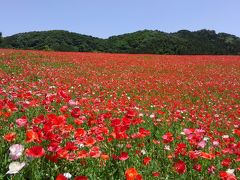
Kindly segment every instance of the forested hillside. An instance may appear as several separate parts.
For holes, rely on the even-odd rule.
[[[215,31],[205,30],[196,31],[192,32],[187,30],[182,30],[175,33],[167,33],[155,30],[156,31],[148,30],[138,31],[133,33],[129,33],[121,35],[109,37],[108,39],[104,39],[70,32],[61,30],[54,30],[50,31],[32,32],[21,33],[6,37],[0,39],[0,47],[4,48],[25,49],[43,50],[87,52],[101,52],[124,53],[140,53],[163,54],[236,54],[240,54],[240,38],[236,36],[224,33],[216,33]]]

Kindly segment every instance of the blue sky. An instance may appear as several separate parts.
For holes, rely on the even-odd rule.
[[[167,32],[174,32],[182,29],[197,30],[204,28],[214,30],[217,32],[225,32],[240,36],[240,0],[1,0],[0,3],[1,8],[0,13],[0,31],[6,36],[21,32],[60,29],[105,38],[111,36],[144,29],[159,30]]]

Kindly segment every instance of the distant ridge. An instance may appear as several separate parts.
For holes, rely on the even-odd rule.
[[[145,54],[143,53],[156,54],[177,54],[184,55],[182,54],[191,55],[201,54],[218,55],[240,55],[240,38],[234,35],[223,33],[216,33],[215,31],[203,29],[204,30],[195,31],[181,30],[174,33],[167,33],[156,30],[143,30],[131,33],[121,34],[123,35],[112,36],[106,39],[99,38],[66,31],[62,30],[40,31],[21,33],[6,37],[3,38],[0,33],[0,47],[3,48],[24,49],[43,50],[85,52],[99,52],[122,53],[138,53]]]

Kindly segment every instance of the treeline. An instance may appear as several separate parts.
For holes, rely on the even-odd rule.
[[[26,49],[41,50],[66,51],[83,52],[100,52],[123,53],[140,53],[163,54],[229,54],[234,54],[232,55],[240,54],[240,38],[226,33],[217,33],[214,31],[206,30],[192,31],[182,30],[175,33],[167,33],[155,30],[156,31],[146,30],[110,37],[107,39],[103,39],[94,37],[61,30],[52,30],[54,31],[30,32],[17,34],[2,38],[1,33],[0,34],[0,47],[3,48]]]

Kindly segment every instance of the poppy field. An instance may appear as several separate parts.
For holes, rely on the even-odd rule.
[[[122,180],[161,179],[213,179],[236,180],[240,175],[240,56],[184,56],[113,54],[95,53],[74,53],[12,50],[0,49],[0,179],[42,179],[63,180],[70,179],[77,180],[118,179]]]

